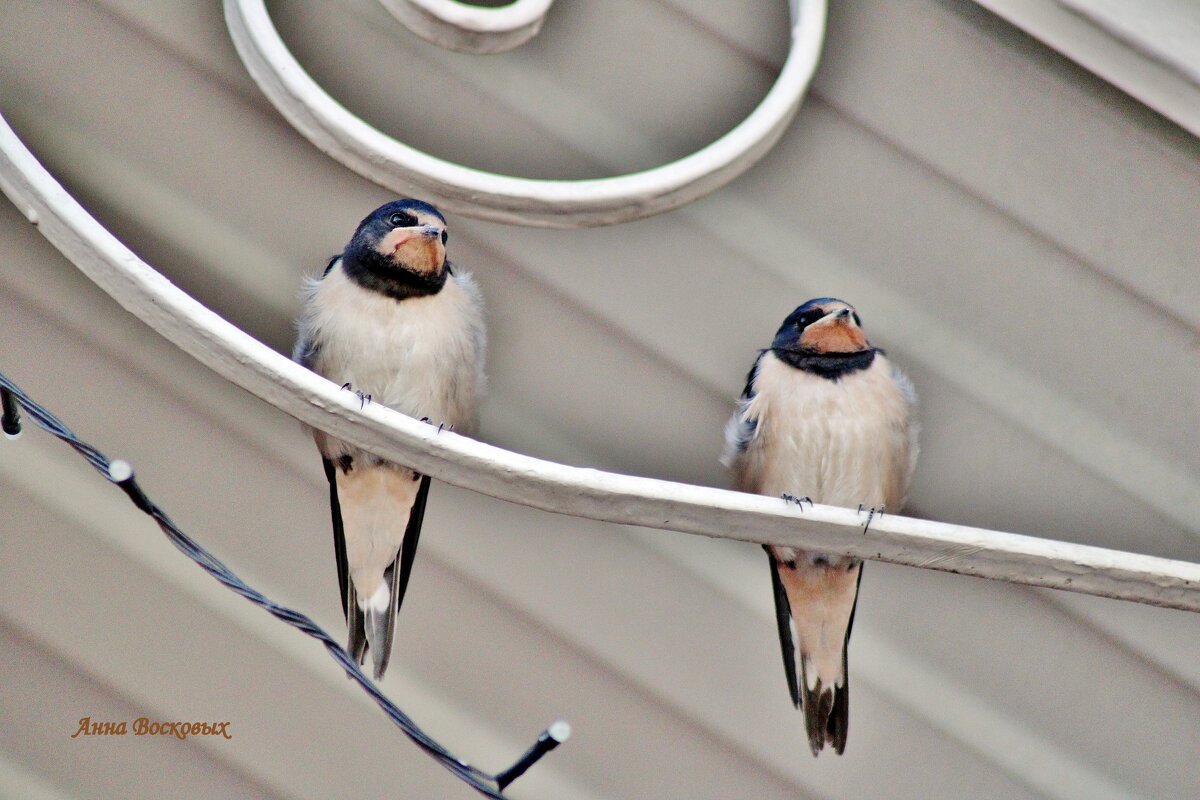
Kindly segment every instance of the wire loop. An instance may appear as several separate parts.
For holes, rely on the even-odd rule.
[[[14,439],[20,436],[22,431],[18,405],[11,392],[6,389],[0,388],[0,428],[7,438]]]
[[[553,739],[552,730],[566,723],[556,723],[540,735],[538,740],[512,767],[498,774],[487,773],[458,758],[425,732],[406,714],[380,691],[377,685],[366,677],[352,657],[327,633],[305,614],[275,602],[244,582],[223,563],[179,528],[162,509],[149,498],[137,482],[132,467],[124,460],[111,460],[91,445],[81,440],[60,420],[44,407],[38,404],[0,371],[0,394],[2,398],[6,433],[8,420],[18,421],[17,408],[22,406],[37,425],[76,450],[105,478],[119,487],[141,511],[152,517],[172,544],[227,588],[266,610],[277,618],[322,643],[331,656],[413,742],[457,777],[485,796],[503,800],[503,789],[547,752],[558,745],[557,739],[547,746],[542,740]]]

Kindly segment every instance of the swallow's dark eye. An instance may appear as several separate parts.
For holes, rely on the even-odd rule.
[[[797,322],[797,328],[802,330],[811,324],[822,318],[826,314],[821,308],[813,308],[803,313],[799,318]]]
[[[448,241],[448,231],[443,230],[441,234],[441,240],[444,246]]]
[[[413,215],[403,212],[395,212],[389,218],[389,223],[394,227],[412,227],[417,224],[417,220]]]

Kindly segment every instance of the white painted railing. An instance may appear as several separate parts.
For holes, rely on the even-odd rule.
[[[505,500],[558,513],[613,522],[746,541],[784,545],[1196,611],[1200,611],[1200,565],[1082,545],[889,515],[876,519],[864,533],[863,517],[850,510],[820,505],[802,512],[775,498],[578,468],[531,458],[434,428],[376,404],[360,410],[357,398],[265,346],[186,295],[117,240],[76,202],[34,157],[0,117],[0,188],[62,253],[125,308],[217,373],[294,417],[385,458],[401,462],[444,481]]]
[[[538,34],[553,0],[516,0],[501,7],[482,7],[452,0],[380,0],[381,4],[409,29],[432,43],[461,52],[484,54],[497,53],[514,49]]]
[[[563,181],[527,179],[489,173],[439,159],[405,145],[364,122],[326,93],[292,56],[273,25],[262,0],[224,0],[226,20],[234,45],[253,78],[282,115],[314,145],[361,176],[402,195],[417,195],[451,211],[497,221],[541,227],[583,227],[623,222],[669,210],[705,195],[740,175],[771,148],[791,121],[814,74],[824,37],[827,0],[789,0],[792,23],[790,52],[775,83],[755,110],[738,126],[704,148],[677,161],[645,171],[601,179]]]

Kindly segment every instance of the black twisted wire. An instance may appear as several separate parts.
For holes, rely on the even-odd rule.
[[[499,800],[504,800],[502,789],[564,738],[553,734],[554,726],[542,733],[536,743],[509,769],[497,774],[488,773],[458,758],[425,732],[404,712],[382,693],[341,646],[305,614],[274,602],[244,582],[224,564],[180,529],[142,490],[127,462],[111,460],[93,446],[81,440],[56,416],[34,400],[0,371],[0,405],[4,431],[11,436],[21,432],[17,405],[40,427],[75,449],[104,477],[121,488],[139,509],[153,518],[173,545],[226,587],[290,625],[321,642],[332,657],[362,688],[408,738],[457,777],[485,796]]]

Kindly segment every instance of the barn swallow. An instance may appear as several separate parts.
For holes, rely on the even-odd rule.
[[[902,507],[916,460],[915,396],[910,381],[867,341],[855,308],[835,298],[818,298],[800,305],[783,322],[770,347],[761,351],[747,377],[745,389],[726,428],[726,448],[722,460],[732,470],[736,487],[744,491],[779,496],[802,507],[805,501],[870,510],[867,526],[875,513]],[[858,559],[767,545],[786,680],[794,705],[803,711],[810,747],[815,757],[828,742],[839,755],[844,751],[848,727],[847,649],[863,566]]]
[[[480,294],[473,279],[446,260],[446,220],[436,208],[419,200],[405,199],[384,204],[364,219],[341,254],[332,257],[322,276],[307,284],[293,359],[344,388],[354,390],[363,403],[376,402],[413,417],[469,433],[475,426],[477,400],[484,386],[485,335]],[[376,679],[383,677],[391,651],[396,615],[408,584],[423,519],[430,479],[401,464],[386,461],[315,429],[313,433],[328,478],[341,602],[349,631],[347,649],[361,665],[369,649]]]

